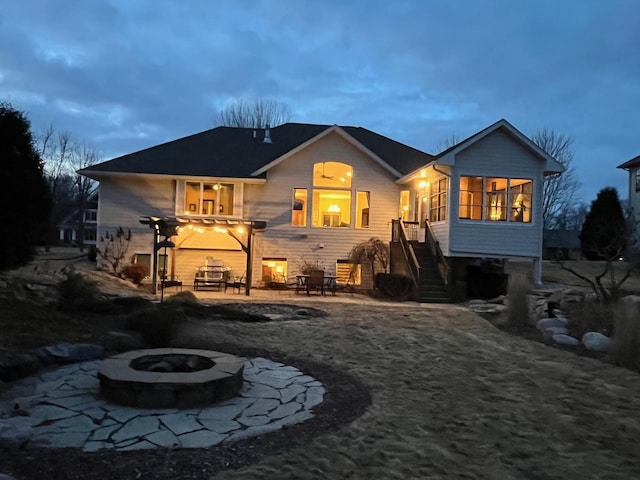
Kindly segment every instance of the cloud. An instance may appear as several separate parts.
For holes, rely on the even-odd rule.
[[[295,0],[149,1],[25,0],[5,3],[0,21],[0,98],[10,98],[28,112],[34,126],[49,124],[95,142],[107,158],[212,127],[215,110],[232,98],[251,96],[277,99],[291,104],[296,122],[360,125],[427,151],[453,133],[463,138],[503,117],[527,134],[547,126],[574,137],[576,163],[588,197],[593,197],[605,178],[624,188],[623,174],[614,166],[640,153],[636,131],[640,114],[640,62],[635,61],[640,40],[640,5],[634,0],[612,0],[607,2],[476,0],[462,2],[401,0],[393,3],[376,0],[301,2]]]

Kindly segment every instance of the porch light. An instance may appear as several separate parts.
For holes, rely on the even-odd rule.
[[[217,191],[218,190],[220,189],[220,185],[218,184],[214,184],[213,187],[213,189]]]
[[[244,233],[244,228],[240,226],[236,228],[237,233],[242,234]]]
[[[423,189],[427,187],[428,183],[425,181],[421,181],[418,186],[419,186],[420,189]]]
[[[403,205],[402,208],[404,212],[405,210],[405,212],[409,210],[409,209],[408,205]]]

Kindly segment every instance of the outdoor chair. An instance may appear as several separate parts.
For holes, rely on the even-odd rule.
[[[246,287],[246,281],[245,277],[246,275],[246,271],[239,277],[236,276],[232,281],[227,281],[225,285],[225,294],[228,287],[229,288],[237,289],[237,293],[241,293],[242,288]]]
[[[311,270],[307,279],[306,280],[306,287],[307,295],[310,295],[311,290],[319,291],[321,295],[324,295],[324,270]]]

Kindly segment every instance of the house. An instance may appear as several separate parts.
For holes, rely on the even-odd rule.
[[[483,264],[487,258],[502,264],[511,258],[533,260],[536,278],[539,282],[542,251],[542,186],[544,175],[562,172],[564,168],[503,119],[435,157],[361,127],[289,123],[273,128],[259,129],[220,127],[123,156],[79,171],[99,182],[98,235],[121,226],[132,229],[131,261],[189,283],[197,268],[211,259],[222,259],[234,277],[245,274],[250,287],[293,279],[303,264],[314,264],[337,276],[338,283],[359,283],[365,274],[347,263],[348,252],[356,244],[375,236],[392,244],[391,272],[407,274],[424,293],[419,299],[444,301],[455,297],[464,286],[466,266]]]
[[[98,189],[90,194],[86,203],[85,208],[81,209],[76,208],[65,217],[61,223],[56,226],[58,230],[58,244],[68,246],[74,245],[95,246],[97,242],[97,219],[98,197]]]
[[[543,259],[548,260],[578,260],[582,258],[580,235],[581,230],[560,230],[544,229],[543,234]]]
[[[628,179],[628,197],[629,205],[632,210],[635,217],[636,231],[636,235],[640,236],[640,155],[616,167],[626,170],[629,174]]]

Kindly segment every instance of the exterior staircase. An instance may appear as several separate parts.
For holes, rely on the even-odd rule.
[[[416,296],[417,301],[423,303],[450,303],[453,301],[438,271],[436,263],[426,244],[412,241],[410,242],[420,266],[420,274],[419,287]]]

